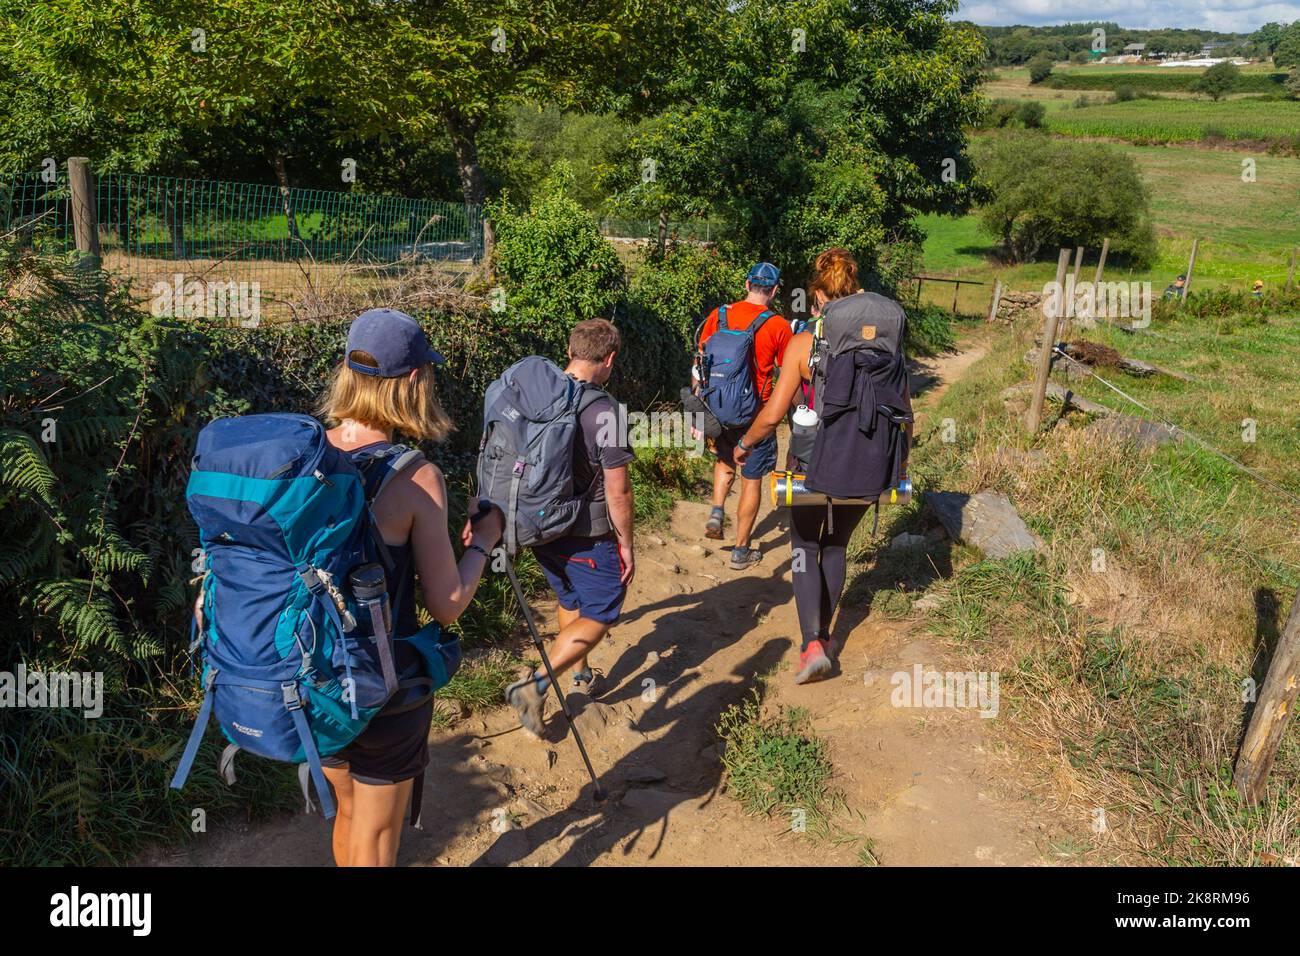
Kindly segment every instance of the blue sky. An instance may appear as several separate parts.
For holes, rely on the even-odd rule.
[[[1206,29],[1227,32],[1252,32],[1265,22],[1274,21],[1284,23],[1300,19],[1300,2],[1268,2],[1264,0],[1130,0],[987,0],[962,0],[958,17],[983,25],[1041,25],[1090,21],[1110,21],[1129,28],[1177,27]]]

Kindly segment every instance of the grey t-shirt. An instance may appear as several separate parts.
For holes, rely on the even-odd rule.
[[[575,490],[579,493],[589,492],[591,501],[604,501],[605,493],[602,469],[619,467],[631,461],[634,455],[627,438],[627,426],[621,426],[618,406],[610,396],[606,395],[597,399],[581,412],[579,419],[581,438],[574,442],[573,470],[575,481]]]

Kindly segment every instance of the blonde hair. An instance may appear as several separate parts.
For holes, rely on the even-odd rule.
[[[317,405],[317,415],[333,425],[348,419],[385,431],[399,432],[410,438],[442,441],[455,427],[438,401],[434,368],[431,363],[420,367],[412,378],[410,373],[393,377],[383,377],[357,372],[343,360],[337,368],[329,386]],[[357,350],[348,356],[357,364],[377,367],[378,363],[369,353]]]
[[[850,250],[842,247],[832,247],[820,254],[816,259],[815,268],[816,275],[811,287],[812,291],[819,291],[829,300],[841,298],[855,294],[860,288],[857,275],[858,265]]]

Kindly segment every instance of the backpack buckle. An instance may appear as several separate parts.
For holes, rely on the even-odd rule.
[[[513,467],[513,474],[517,476],[522,475],[527,464],[526,460],[521,459],[517,459]]]
[[[303,705],[299,691],[298,686],[296,682],[290,682],[281,685],[284,704],[287,710],[292,711],[302,708]]]

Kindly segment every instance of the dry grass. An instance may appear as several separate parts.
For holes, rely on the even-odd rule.
[[[954,446],[926,440],[917,454],[921,487],[1002,490],[1047,543],[1043,555],[999,561],[967,560],[947,583],[930,625],[982,669],[1001,671],[1006,701],[1000,731],[1036,772],[1033,787],[1046,804],[1067,814],[1085,834],[1098,809],[1106,812],[1107,830],[1090,836],[1084,859],[1177,864],[1256,864],[1300,857],[1300,748],[1293,728],[1274,766],[1271,800],[1257,809],[1243,807],[1229,783],[1244,712],[1241,682],[1250,675],[1262,683],[1261,653],[1294,589],[1300,550],[1288,531],[1296,518],[1258,487],[1220,479],[1219,462],[1188,444],[1140,453],[1085,431],[1082,420],[1062,422],[1032,443],[998,397],[1003,388],[1029,376],[1021,361],[1031,329],[1005,331],[988,356],[944,396],[934,421],[949,415],[958,421],[959,440]]]
[[[131,291],[144,305],[153,301],[156,283],[173,286],[178,275],[187,297],[195,286],[205,294],[210,285],[233,283],[257,284],[260,294],[260,319],[267,322],[306,321],[343,316],[367,307],[382,305],[410,310],[442,303],[449,296],[460,297],[477,272],[469,261],[431,261],[414,255],[383,263],[356,259],[345,262],[193,259],[177,260],[144,258],[113,251],[104,255],[104,270],[130,284]],[[226,317],[201,315],[203,321],[223,321]],[[239,318],[228,318],[232,325]]]

